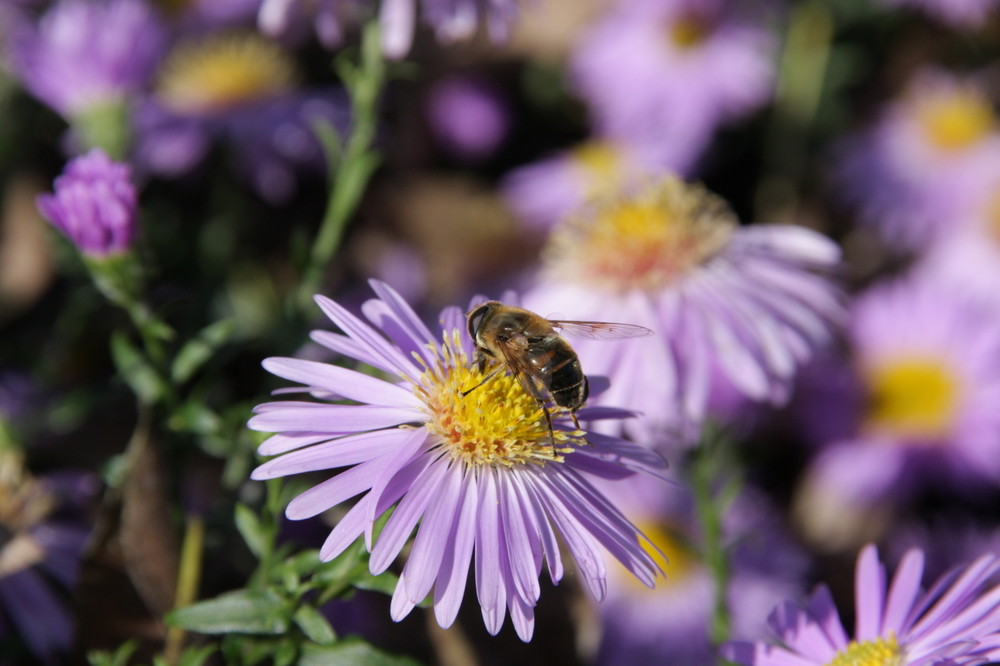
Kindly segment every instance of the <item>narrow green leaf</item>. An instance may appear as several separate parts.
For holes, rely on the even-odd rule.
[[[398,583],[398,576],[390,571],[386,571],[379,575],[373,575],[365,568],[349,581],[353,586],[360,589],[378,592],[389,595],[393,593]]]
[[[144,356],[123,333],[117,332],[112,335],[110,345],[111,354],[117,370],[124,380],[144,404],[155,404],[166,392],[166,386],[155,370],[148,362]]]
[[[208,634],[231,633],[270,634],[281,634],[288,630],[290,622],[290,610],[286,602],[269,590],[261,591],[239,590],[205,601],[172,611],[166,617],[167,623],[185,630]]]
[[[342,158],[343,148],[343,139],[337,129],[326,118],[315,118],[310,123],[313,131],[322,145],[327,165],[328,173],[335,174]]]
[[[306,605],[302,605],[296,612],[294,616],[294,621],[308,638],[320,645],[331,645],[336,639],[336,635],[333,628],[327,620],[316,608]]]
[[[393,655],[382,651],[359,639],[351,638],[336,643],[330,646],[317,646],[305,644],[298,662],[298,666],[328,666],[333,663],[342,666],[419,666],[419,662],[407,657]]]
[[[269,539],[267,532],[259,517],[254,511],[244,504],[237,504],[235,508],[235,522],[238,530],[251,552],[259,559],[266,552]]]
[[[178,384],[183,383],[189,379],[225,344],[230,340],[235,330],[235,324],[232,320],[226,319],[212,323],[204,328],[181,348],[173,362],[171,369],[171,379]]]

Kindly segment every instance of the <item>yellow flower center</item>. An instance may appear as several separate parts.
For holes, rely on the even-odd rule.
[[[894,635],[890,636],[860,643],[852,641],[845,649],[840,651],[826,666],[900,666],[904,665],[903,654]]]
[[[991,105],[984,97],[972,90],[961,90],[946,94],[932,97],[921,103],[920,118],[928,139],[932,144],[943,151],[956,152],[969,148],[987,136],[995,127],[995,116]]]
[[[206,114],[277,96],[291,89],[295,78],[294,66],[290,57],[276,45],[257,35],[235,35],[231,34],[181,46],[173,51],[162,68],[158,89],[159,96],[167,106],[175,111],[188,114]]]
[[[620,155],[613,145],[607,142],[599,141],[588,141],[577,147],[571,153],[572,161],[581,168],[587,178],[589,187],[611,180],[615,180],[621,165]]]
[[[430,412],[429,429],[439,437],[444,451],[454,459],[468,466],[491,465],[513,466],[534,463],[562,462],[564,454],[585,443],[582,431],[554,430],[552,441],[543,408],[521,385],[516,377],[503,370],[489,376],[496,366],[489,366],[481,372],[462,350],[457,329],[450,341],[447,337],[440,351],[440,362],[427,369],[418,388]],[[569,413],[565,408],[553,406],[548,408],[553,420],[560,414]]]
[[[669,28],[669,35],[670,41],[674,46],[683,50],[690,49],[702,43],[709,33],[708,27],[704,21],[692,16],[683,16],[672,23]]]
[[[868,371],[866,381],[869,393],[867,423],[872,429],[894,435],[922,439],[932,439],[944,436],[951,432],[959,403],[960,384],[959,379],[943,359],[926,357],[905,357],[878,365]]]
[[[656,291],[715,256],[728,242],[738,223],[725,202],[698,185],[689,185],[675,177],[667,177],[634,193],[600,198],[554,233],[545,253],[549,268],[562,279],[569,277],[622,290],[637,288]]]

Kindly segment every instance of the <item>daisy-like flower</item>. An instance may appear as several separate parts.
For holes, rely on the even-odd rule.
[[[20,21],[10,35],[10,62],[13,70],[29,92],[66,118],[73,119],[98,107],[119,104],[144,89],[163,53],[166,43],[166,31],[159,18],[149,5],[141,0],[111,0],[101,3],[84,0],[62,0],[53,5],[38,22]]]
[[[891,499],[900,500],[930,482],[965,493],[1000,484],[1000,413],[995,409],[1000,391],[1000,337],[1000,311],[995,300],[982,300],[975,291],[963,290],[956,284],[939,284],[933,280],[911,278],[874,288],[856,299],[847,335],[852,357],[852,381],[843,381],[840,391],[828,391],[820,396],[802,396],[803,403],[819,400],[811,412],[822,419],[837,415],[843,425],[812,465],[803,488],[809,498],[805,505],[835,507],[842,516],[853,505],[855,512]]]
[[[72,617],[65,601],[65,591],[75,583],[81,554],[89,531],[81,523],[54,519],[54,513],[59,506],[58,484],[35,478],[24,469],[22,455],[9,449],[0,452],[0,527],[4,536],[0,550],[0,615],[4,620],[0,625],[0,633],[12,632],[19,636],[34,655],[48,663],[68,652],[72,641]]]
[[[862,221],[875,227],[889,243],[911,251],[925,250],[947,233],[961,225],[988,192],[994,191],[1000,156],[1000,135],[997,131],[997,119],[986,90],[972,78],[962,79],[939,70],[923,70],[914,77],[901,97],[890,105],[873,128],[845,141],[838,169],[848,197],[860,210]]]
[[[71,160],[54,183],[54,193],[39,196],[37,204],[41,213],[73,243],[85,255],[96,258],[123,253],[131,248],[136,231],[137,205],[137,191],[131,180],[131,169],[127,164],[115,162],[99,149],[94,149],[88,153]]]
[[[192,169],[204,159],[216,138],[222,138],[238,155],[236,163],[262,197],[277,204],[286,201],[295,193],[299,173],[310,170],[319,172],[325,164],[322,149],[312,127],[316,121],[328,122],[342,132],[347,128],[347,101],[341,89],[301,90],[296,88],[297,70],[289,52],[258,35],[226,32],[178,44],[167,57],[160,71],[154,95],[138,108],[135,117],[137,136],[135,159],[139,167],[164,176],[178,176]]]
[[[334,558],[363,534],[371,553],[370,568],[375,575],[387,570],[416,529],[416,534],[391,602],[391,618],[399,620],[431,594],[436,618],[443,628],[452,624],[460,606],[473,556],[477,592],[487,630],[497,634],[508,611],[518,635],[525,641],[531,639],[543,561],[555,583],[564,576],[561,548],[566,547],[577,563],[583,583],[597,599],[606,595],[604,548],[647,585],[652,585],[659,569],[643,547],[646,538],[589,482],[587,475],[614,479],[663,465],[657,456],[619,439],[575,430],[564,410],[552,409],[554,433],[550,433],[543,410],[512,375],[502,373],[485,380],[491,369],[472,363],[472,348],[463,315],[454,307],[442,312],[442,333],[432,334],[399,296],[382,283],[371,281],[378,297],[362,307],[369,325],[333,301],[317,296],[318,305],[344,333],[314,332],[315,342],[388,375],[387,379],[333,365],[289,358],[270,358],[263,363],[269,371],[303,386],[322,402],[284,401],[259,405],[248,427],[275,434],[259,447],[260,455],[279,456],[255,469],[252,477],[259,480],[324,469],[348,468],[297,497],[289,505],[285,515],[295,520],[313,517],[353,497],[361,496],[335,527],[321,549],[323,560]],[[377,539],[372,538],[375,519],[399,502]],[[577,412],[585,423],[589,417],[621,414]]]
[[[852,638],[844,629],[829,591],[824,585],[814,593],[803,609],[787,601],[775,609],[769,621],[782,644],[734,642],[723,647],[723,655],[731,661],[748,666],[845,666],[856,664],[879,666],[959,666],[986,663],[1000,658],[1000,586],[983,591],[987,583],[1000,569],[1000,562],[995,555],[984,556],[966,567],[954,569],[940,579],[926,592],[922,591],[923,553],[915,548],[904,556],[888,589],[886,572],[873,545],[867,545],[859,554],[855,580],[856,627]]]
[[[494,154],[508,134],[511,124],[511,110],[501,91],[484,79],[472,76],[453,75],[436,82],[428,93],[425,114],[428,126],[437,142],[450,154],[460,159],[471,161],[480,161]]]
[[[538,313],[561,313],[559,318],[627,322],[647,326],[658,335],[610,343],[585,340],[573,342],[586,371],[611,378],[611,386],[597,404],[626,404],[644,415],[630,423],[607,423],[608,429],[626,427],[631,435],[652,444],[663,435],[663,429],[697,425],[703,418],[717,376],[748,397],[760,401],[783,402],[794,372],[828,336],[843,313],[839,291],[824,274],[839,264],[839,248],[825,236],[800,227],[781,225],[740,226],[725,202],[701,187],[666,176],[594,201],[554,230],[543,255],[544,267],[538,284],[524,295],[525,306]]]
[[[384,54],[392,58],[403,58],[410,51],[419,18],[434,29],[439,40],[446,43],[471,37],[480,22],[484,20],[493,39],[500,39],[506,36],[509,25],[517,15],[518,0],[455,0],[445,3],[434,0],[381,0],[378,17]],[[259,26],[264,33],[274,36],[284,34],[304,14],[311,14],[315,22],[316,32],[323,44],[329,47],[339,45],[346,25],[364,16],[363,5],[359,0],[263,0],[258,17]]]
[[[743,116],[767,102],[772,92],[775,65],[773,61],[774,40],[762,27],[733,10],[736,3],[725,0],[623,0],[580,41],[571,63],[572,81],[594,115],[599,133],[619,139],[639,136],[644,143],[658,143],[668,165],[685,173],[700,155],[718,125]]]

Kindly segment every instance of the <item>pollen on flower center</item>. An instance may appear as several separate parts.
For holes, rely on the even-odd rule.
[[[161,72],[158,90],[159,96],[167,106],[176,111],[191,114],[202,114],[215,112],[250,102],[277,96],[291,89],[295,78],[293,62],[279,47],[258,36],[230,34],[183,46],[175,50],[168,59]]]
[[[960,383],[953,370],[948,367],[944,359],[915,357],[898,359],[884,363],[868,371],[866,380],[869,396],[867,422],[870,427],[897,435],[926,439],[944,436],[949,433],[955,420],[959,399]]]
[[[989,102],[980,95],[970,91],[962,91],[925,101],[921,113],[921,120],[930,142],[944,151],[957,151],[965,149],[975,144],[990,133],[995,124],[995,117]]]
[[[903,666],[903,654],[894,635],[860,643],[853,641],[844,649],[839,652],[826,666]]]
[[[454,339],[444,341],[442,362],[424,372],[420,388],[431,415],[428,428],[441,438],[441,445],[448,455],[469,466],[488,465],[512,466],[533,463],[562,462],[564,453],[570,452],[583,441],[583,432],[554,429],[555,444],[551,441],[550,434],[542,407],[528,394],[515,377],[503,371],[486,378],[495,367],[489,367],[482,371],[461,350],[456,330]],[[548,407],[553,419],[567,410],[557,407]]]
[[[726,245],[738,223],[725,202],[698,185],[690,185],[677,178],[667,177],[624,196],[618,195],[595,200],[592,206],[555,233],[547,250],[548,266],[557,274],[622,289],[637,288],[651,290],[661,289],[711,258]]]

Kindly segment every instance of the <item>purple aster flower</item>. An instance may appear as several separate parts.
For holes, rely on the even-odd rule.
[[[59,506],[59,483],[34,478],[24,470],[22,455],[9,451],[0,453],[0,524],[4,537],[0,553],[0,611],[7,627],[20,637],[33,654],[43,661],[51,662],[68,652],[72,641],[72,616],[64,600],[66,591],[75,584],[81,554],[89,531],[81,523],[65,520],[55,520],[53,514]]]
[[[912,666],[957,666],[988,663],[1000,657],[1000,586],[984,591],[985,585],[1000,569],[997,556],[983,556],[967,567],[957,568],[940,579],[926,592],[921,591],[924,553],[914,549],[904,556],[887,590],[886,572],[873,545],[867,545],[859,554],[855,580],[856,627],[852,638],[843,627],[829,590],[823,585],[812,595],[804,608],[786,602],[775,609],[769,621],[782,644],[735,642],[723,647],[723,655],[732,661],[749,666],[821,666],[857,664],[906,664]]]
[[[572,148],[515,169],[506,176],[502,185],[503,194],[508,204],[524,222],[531,226],[548,229],[592,199],[612,194],[623,187],[664,171],[660,161],[645,146],[598,138],[593,138]]]
[[[257,19],[259,28],[265,35],[298,41],[311,23],[316,35],[323,46],[330,49],[338,47],[342,43],[346,29],[360,21],[363,15],[364,3],[360,0],[263,0],[260,4]]]
[[[995,187],[1000,168],[1000,135],[991,102],[984,87],[972,79],[961,79],[938,70],[923,70],[913,78],[901,98],[890,104],[874,127],[844,142],[838,168],[846,197],[859,208],[863,222],[874,226],[889,243],[907,250],[924,250],[952,230],[960,228]]]
[[[962,289],[958,285],[911,278],[873,288],[856,299],[847,332],[852,368],[851,377],[838,381],[839,388],[816,396],[802,395],[802,403],[815,403],[810,411],[818,420],[841,420],[838,434],[826,441],[803,486],[811,498],[806,505],[836,507],[835,513],[863,512],[890,499],[902,499],[929,482],[967,493],[1000,484],[1000,412],[995,408],[1000,391],[1000,338],[1000,311],[995,300],[982,300],[974,290]]]
[[[762,27],[759,16],[752,21],[734,11],[734,4],[723,0],[623,0],[581,40],[571,62],[572,81],[594,115],[599,132],[615,138],[638,137],[638,142],[658,144],[666,166],[686,173],[703,151],[718,124],[742,117],[767,102],[771,96],[775,66],[773,62],[774,40]]]
[[[610,498],[637,520],[637,524],[666,557],[661,563],[666,578],[654,589],[646,589],[629,580],[617,566],[608,571],[614,576],[606,601],[598,608],[602,629],[596,664],[625,664],[646,663],[668,665],[713,664],[714,651],[709,634],[715,603],[717,585],[698,548],[699,539],[691,499],[674,492],[668,496],[662,487],[653,487],[640,477],[618,492],[608,488]],[[724,518],[724,537],[729,546],[730,575],[727,598],[734,636],[748,641],[767,637],[765,616],[781,600],[799,595],[806,561],[777,524],[777,515],[758,494],[747,491],[731,503],[732,509]]]
[[[295,520],[313,517],[353,497],[361,496],[335,527],[319,552],[325,561],[335,557],[363,534],[371,553],[370,568],[375,575],[387,570],[416,529],[416,534],[391,602],[391,617],[398,621],[431,594],[436,618],[443,628],[452,625],[461,602],[474,553],[476,587],[487,631],[497,634],[508,611],[519,637],[531,639],[543,561],[554,583],[563,578],[562,547],[576,559],[583,583],[597,599],[607,592],[602,546],[646,584],[651,586],[659,569],[643,548],[645,538],[592,484],[588,477],[618,479],[663,465],[658,457],[622,440],[575,430],[563,409],[552,409],[554,433],[550,433],[542,409],[513,376],[498,373],[486,381],[487,372],[471,362],[473,349],[461,311],[452,307],[441,313],[442,332],[433,335],[396,293],[382,283],[371,281],[378,297],[362,307],[371,326],[329,299],[317,296],[318,305],[345,333],[314,332],[315,342],[388,375],[388,380],[338,366],[290,358],[270,358],[263,363],[269,371],[301,385],[320,401],[283,401],[259,405],[248,427],[276,434],[260,445],[259,454],[279,456],[256,468],[252,478],[260,480],[318,470],[348,468],[293,499],[285,514]],[[372,535],[375,519],[399,502],[376,541]],[[579,419],[616,415],[579,410]]]
[[[786,399],[794,373],[829,336],[842,314],[840,291],[822,274],[837,267],[840,253],[833,241],[808,229],[787,225],[741,226],[724,201],[697,185],[687,184],[672,176],[664,177],[595,201],[555,229],[543,253],[544,266],[538,284],[523,296],[526,307],[540,313],[560,313],[560,318],[629,322],[651,328],[657,335],[609,344],[585,339],[573,344],[586,370],[610,378],[612,387],[597,400],[598,404],[627,404],[644,416],[631,422],[602,424],[609,433],[624,426],[630,434],[650,444],[662,438],[665,429],[697,425],[704,417],[717,372],[749,399],[778,403]]]
[[[983,26],[987,21],[991,12],[995,10],[998,4],[996,0],[879,0],[885,5],[899,7],[907,6],[915,8],[938,20],[958,28],[967,29],[974,29]]]
[[[451,76],[435,83],[429,92],[426,107],[427,122],[437,142],[451,154],[466,160],[481,160],[493,154],[505,138],[510,128],[510,109],[498,90],[486,80],[469,76]]]
[[[71,160],[54,182],[54,194],[39,195],[37,202],[40,212],[74,244],[85,255],[96,258],[126,252],[131,248],[136,231],[137,205],[137,192],[131,181],[131,171],[128,165],[115,162],[99,149],[93,149],[89,153]]]
[[[134,159],[139,169],[169,177],[181,176],[203,162],[215,140],[220,139],[237,153],[236,165],[263,198],[273,203],[284,203],[294,195],[300,173],[321,172],[326,163],[313,127],[318,120],[329,123],[343,133],[348,125],[347,98],[340,89],[295,90],[296,68],[288,52],[257,35],[247,34],[210,35],[198,41],[180,44],[167,56],[154,97],[137,107],[134,119],[137,137]]]
[[[92,2],[84,0],[63,0],[53,5],[36,24],[28,21],[19,22],[11,36],[11,66],[16,75],[33,95],[68,119],[74,118],[96,107],[119,104],[145,88],[167,44],[165,29],[156,13],[143,0],[110,0],[106,2]]]

